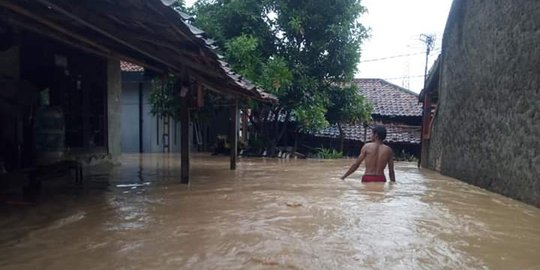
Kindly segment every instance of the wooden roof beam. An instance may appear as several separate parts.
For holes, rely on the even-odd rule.
[[[66,29],[39,16],[34,15],[30,16],[31,14],[17,6],[13,6],[8,3],[0,2],[0,5],[22,16],[35,21],[40,24],[33,24],[29,25],[29,23],[18,20],[14,18],[6,19],[9,22],[29,31],[42,35],[47,36],[51,38],[87,52],[111,59],[120,59],[128,61],[141,66],[145,66],[159,72],[164,72],[164,70],[148,63],[128,57],[123,54],[102,46]],[[75,40],[77,41],[72,41],[49,30],[45,26]]]
[[[109,38],[129,48],[142,54],[151,59],[171,68],[171,70],[175,70],[179,71],[177,67],[171,64],[166,61],[155,56],[150,53],[146,52],[127,42],[88,22],[71,13],[56,5],[47,0],[34,0],[55,10],[60,13],[68,17],[89,28]]]
[[[148,57],[153,60],[165,65],[178,74],[181,72],[180,66],[185,65],[180,63],[173,64],[159,58],[151,54],[132,45],[128,42],[116,37],[116,36],[74,15],[58,6],[51,3],[47,0],[35,0],[45,5],[49,5],[55,10],[68,17],[99,33],[104,35],[109,38],[115,41]],[[212,76],[220,76],[219,74],[213,73],[209,73],[209,69],[208,66],[204,66],[187,59],[177,54],[179,57],[183,58],[181,62],[185,63],[193,69],[199,72],[202,72]],[[216,65],[220,65],[217,62]]]
[[[49,21],[46,19],[39,16],[40,15],[33,14],[24,9],[19,6],[14,5],[8,2],[0,2],[0,6],[2,6],[16,13],[25,17],[30,18],[42,24],[63,34],[81,41],[96,48],[101,50],[106,53],[110,53],[110,50],[84,37],[70,31],[54,23]]]
[[[239,96],[247,98],[256,100],[267,103],[272,103],[267,100],[261,97],[256,96],[254,93],[247,93],[247,90],[242,91],[234,89],[237,88],[241,88],[225,84],[226,85],[219,85],[216,83],[211,81],[206,78],[203,78],[196,75],[194,75],[195,79],[201,84],[205,86],[208,90],[215,92],[221,95],[227,94],[230,96]]]

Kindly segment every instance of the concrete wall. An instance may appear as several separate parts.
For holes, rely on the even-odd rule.
[[[138,93],[139,83],[127,83],[123,82],[122,85],[122,145],[122,153],[134,153],[139,152],[139,102]],[[143,143],[143,148],[146,148]]]
[[[124,80],[122,84],[122,137],[122,153],[139,153],[139,81],[128,81]],[[151,114],[151,105],[149,101],[150,89],[150,82],[143,82],[143,132],[142,136],[143,142],[143,153],[163,153],[163,121],[158,119]],[[171,152],[180,152],[180,123],[170,119],[170,130],[169,132],[170,140],[169,144]]]
[[[121,109],[121,101],[120,101],[122,92],[121,83],[121,77],[120,62],[117,60],[108,60],[107,65],[107,112],[108,120],[107,118],[108,130],[108,151],[114,161],[121,153],[122,134]]]
[[[434,121],[428,156],[428,166],[441,171],[442,173],[540,207],[540,44],[540,0],[478,0],[472,1],[456,0],[451,11],[443,42],[443,58],[439,88],[439,106]]]

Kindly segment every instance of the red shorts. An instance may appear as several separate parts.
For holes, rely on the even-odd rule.
[[[386,182],[386,180],[385,175],[363,175],[362,180],[362,182]]]

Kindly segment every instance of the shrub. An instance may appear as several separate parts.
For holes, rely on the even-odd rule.
[[[343,157],[343,153],[334,149],[321,148],[317,148],[317,152],[316,157],[322,159],[338,159]]]

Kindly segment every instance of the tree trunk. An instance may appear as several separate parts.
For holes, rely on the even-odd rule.
[[[303,146],[302,145],[302,134],[301,134],[299,129],[296,129],[295,132],[295,140],[293,148],[293,151],[292,151],[295,156],[302,157],[306,157],[302,154],[304,153],[299,152],[299,147]],[[298,153],[301,155],[298,155],[296,154]]]
[[[283,137],[286,134],[288,127],[290,115],[290,111],[288,111],[285,116],[284,121],[282,126],[282,130],[278,133],[277,139],[278,143]],[[288,146],[287,144],[286,146]]]
[[[297,152],[299,140],[299,133],[297,129],[295,132],[294,144],[292,152],[294,155]]]
[[[341,123],[338,122],[337,124],[339,132],[340,144],[340,150],[343,154],[344,148],[344,144],[345,136]]]
[[[276,153],[276,149],[279,143],[283,137],[287,133],[287,129],[289,125],[289,120],[291,112],[289,111],[286,112],[284,121],[282,123],[279,117],[284,110],[282,107],[275,107],[271,108],[262,108],[256,117],[254,112],[250,116],[250,121],[258,123],[253,125],[257,133],[264,142],[264,147],[267,151],[267,155],[271,156]]]
[[[268,143],[268,154],[273,157],[276,153],[276,149],[279,143],[285,132],[288,125],[288,119],[290,115],[288,111],[285,117],[284,122],[281,124],[279,118],[283,110],[282,108],[276,108],[272,113],[274,117],[273,122],[269,125],[271,128],[268,133],[267,139]],[[281,125],[281,130],[280,127],[280,123]]]

